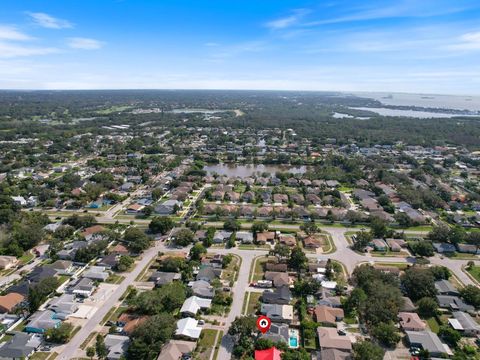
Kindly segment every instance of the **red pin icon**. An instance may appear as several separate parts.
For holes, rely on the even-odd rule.
[[[256,323],[258,330],[264,334],[268,331],[271,325],[271,321],[268,317],[264,316],[261,316],[257,318],[257,323]]]

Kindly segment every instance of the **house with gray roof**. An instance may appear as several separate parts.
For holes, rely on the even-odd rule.
[[[439,295],[444,295],[459,296],[459,291],[447,280],[441,279],[443,280],[436,281],[435,283],[435,287]]]
[[[181,279],[181,274],[179,273],[170,272],[166,272],[154,271],[149,278],[149,281],[151,281],[155,282],[156,286],[160,286],[168,284],[174,281],[182,280]]]
[[[465,336],[472,336],[472,337],[480,335],[480,327],[477,322],[473,319],[471,315],[464,312],[456,311],[452,313],[453,317],[448,319],[450,325],[456,330],[460,332]]]
[[[34,334],[29,334],[22,332],[14,332],[12,338],[4,343],[0,344],[0,359],[25,359],[29,357],[38,349],[41,344],[42,340],[40,335]]]
[[[274,342],[281,342],[287,344],[289,344],[289,326],[288,324],[278,323],[272,323],[270,327],[269,331],[262,335],[261,336],[262,339],[265,339],[270,340]]]
[[[107,358],[109,360],[117,360],[121,358],[125,353],[128,348],[129,342],[130,341],[128,336],[118,335],[112,334],[108,334],[104,340],[105,345],[108,351]]]
[[[463,300],[456,296],[442,295],[437,295],[436,297],[440,308],[446,308],[455,311],[473,312],[475,310],[473,306],[466,304]]]
[[[283,287],[276,288],[272,291],[268,290],[265,290],[262,295],[262,301],[263,303],[274,304],[288,304],[290,303],[292,299],[292,295],[290,290],[288,286],[281,286]]]
[[[210,283],[215,279],[219,277],[221,273],[221,269],[213,269],[215,268],[208,266],[206,266],[201,268],[196,276],[196,280],[203,280],[209,283]]]
[[[174,213],[176,209],[181,209],[183,205],[183,203],[177,200],[168,200],[163,203],[156,206],[154,210],[156,214],[163,215],[170,215]]]
[[[193,282],[192,281],[191,286],[193,295],[200,297],[209,299],[213,299],[215,293],[214,288],[206,281],[202,280],[198,280]]]
[[[444,354],[453,355],[450,349],[447,345],[442,343],[438,336],[434,333],[430,331],[406,331],[407,338],[410,345],[416,347],[420,348],[429,352],[430,356],[437,357],[443,357]]]
[[[89,297],[94,292],[95,288],[94,284],[92,280],[87,278],[82,278],[71,288],[71,292],[77,296],[84,297]]]
[[[56,314],[50,310],[46,310],[44,311],[38,311],[32,315],[28,324],[26,325],[25,330],[28,333],[43,333],[49,329],[57,328],[61,325],[61,320],[56,318]]]
[[[78,310],[80,304],[75,301],[75,295],[71,294],[63,294],[62,296],[53,298],[48,304],[49,309],[55,312],[55,317],[58,319],[64,320],[66,319]]]

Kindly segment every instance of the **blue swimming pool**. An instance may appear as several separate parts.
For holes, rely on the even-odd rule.
[[[290,337],[289,340],[289,345],[291,348],[295,348],[298,347],[298,342],[297,337]]]

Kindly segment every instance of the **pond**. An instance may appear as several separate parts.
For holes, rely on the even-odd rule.
[[[461,116],[473,116],[471,115],[466,115],[451,113],[431,112],[427,111],[407,110],[398,109],[382,108],[358,107],[354,107],[356,108],[351,107],[351,109],[357,110],[370,111],[378,114],[384,116],[403,117],[407,117],[423,119],[432,118],[451,118]]]
[[[239,177],[243,178],[261,174],[265,172],[270,174],[270,176],[274,176],[276,172],[287,172],[295,174],[304,174],[307,170],[307,166],[272,165],[254,164],[240,165],[220,163],[221,164],[208,165],[203,168],[207,173],[209,175],[217,174],[220,175],[225,175],[229,177]]]

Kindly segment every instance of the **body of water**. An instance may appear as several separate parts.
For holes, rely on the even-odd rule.
[[[383,116],[404,117],[418,118],[422,119],[433,118],[451,118],[461,116],[473,116],[471,115],[466,115],[443,113],[431,112],[425,111],[405,110],[385,108],[356,107],[354,109],[353,107],[350,109],[369,111],[376,113]]]
[[[173,113],[179,114],[182,113],[187,113],[185,114],[193,113],[212,114],[226,112],[231,111],[235,111],[233,110],[213,110],[205,109],[189,108],[185,108],[183,109],[174,109],[170,111]]]
[[[428,108],[444,109],[476,111],[480,111],[480,96],[473,96],[447,95],[425,94],[390,93],[372,93],[364,92],[354,94],[360,97],[365,97],[377,100],[386,105],[397,106],[414,106]]]
[[[276,172],[287,172],[295,174],[302,174],[307,171],[307,167],[305,166],[272,165],[265,165],[261,164],[255,165],[254,164],[248,165],[240,165],[228,164],[220,163],[222,164],[208,165],[203,168],[207,173],[209,175],[217,174],[220,175],[225,175],[229,177],[239,177],[243,178],[261,174],[265,172],[270,174],[270,176],[274,176]]]

